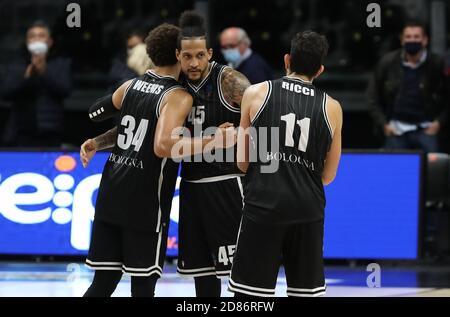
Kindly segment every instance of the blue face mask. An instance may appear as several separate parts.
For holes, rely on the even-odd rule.
[[[238,48],[228,48],[230,49],[226,49],[222,50],[222,55],[223,53],[224,58],[228,63],[235,64],[240,60],[241,56],[241,55]]]

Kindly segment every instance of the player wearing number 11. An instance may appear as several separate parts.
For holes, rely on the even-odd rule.
[[[241,105],[241,119],[238,137],[238,167],[247,174],[244,190],[244,204],[243,215],[229,286],[236,295],[269,296],[274,294],[279,265],[284,264],[286,276],[288,296],[320,296],[326,292],[323,263],[323,239],[325,196],[323,186],[332,182],[336,174],[341,152],[342,111],[339,103],[317,88],[311,82],[324,71],[323,63],[329,46],[325,37],[314,32],[306,31],[295,35],[291,43],[291,52],[283,57],[288,76],[252,86],[245,91]],[[272,164],[276,159],[278,169],[269,173],[265,172],[264,165]],[[262,149],[268,149],[265,155],[255,156]]]

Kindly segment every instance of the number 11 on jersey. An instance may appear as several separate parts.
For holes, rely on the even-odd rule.
[[[296,116],[293,112],[286,115],[280,117],[282,121],[286,122],[285,146],[290,147],[294,147],[294,142],[293,133],[294,135],[295,122],[300,127],[301,131],[298,149],[303,152],[306,152],[307,147],[309,138],[310,122],[310,118],[305,118],[301,120],[296,120]]]

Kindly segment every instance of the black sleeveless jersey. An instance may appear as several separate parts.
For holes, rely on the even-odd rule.
[[[188,128],[192,137],[208,136],[215,133],[215,128],[225,122],[233,123],[236,128],[240,125],[240,106],[229,104],[225,99],[222,93],[221,84],[221,77],[226,66],[212,62],[209,74],[199,83],[192,83],[186,77],[182,76],[181,80],[182,84],[194,98],[193,108],[186,121],[186,128]],[[182,165],[181,176],[186,180],[191,181],[195,181],[206,178],[227,175],[243,174],[237,167],[235,157],[236,151],[235,147],[230,149],[213,152],[213,156],[208,157],[200,155],[196,155],[183,160]]]
[[[318,221],[324,218],[325,196],[322,181],[322,174],[324,167],[324,161],[331,145],[332,134],[326,111],[326,94],[314,87],[311,83],[295,78],[285,77],[277,80],[268,82],[269,91],[263,104],[252,121],[252,125],[256,130],[252,137],[251,148],[258,151],[251,153],[255,159],[251,159],[247,173],[244,192],[245,196],[245,211],[247,215],[256,221],[283,224]]]
[[[178,170],[178,165],[170,159],[156,157],[154,153],[154,137],[162,100],[167,93],[176,89],[184,89],[173,77],[161,76],[151,71],[147,71],[144,75],[133,80],[124,97],[118,123],[118,135],[116,144],[105,165],[98,194],[95,217],[110,223],[133,229],[159,232],[162,226],[168,225],[172,199],[175,187]]]

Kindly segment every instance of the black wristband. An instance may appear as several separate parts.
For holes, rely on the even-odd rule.
[[[97,122],[103,121],[110,118],[114,117],[119,111],[114,105],[112,99],[112,94],[108,95],[100,98],[95,101],[93,105],[89,108],[89,117],[92,121]]]

